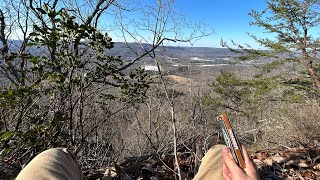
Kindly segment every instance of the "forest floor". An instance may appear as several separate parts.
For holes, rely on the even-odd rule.
[[[319,145],[312,147],[305,147],[293,148],[285,147],[274,149],[270,149],[260,150],[250,153],[250,156],[257,167],[261,179],[276,180],[280,179],[297,180],[303,180],[320,179],[320,146]],[[146,179],[144,180],[155,179],[172,180],[176,178],[172,169],[174,169],[174,154],[160,155],[153,154],[144,156],[126,158],[125,161],[119,164],[114,164],[105,170],[99,170],[95,171],[91,170],[83,171],[89,180],[100,179],[108,180],[111,179]],[[194,177],[195,163],[195,154],[185,149],[181,152],[182,148],[178,154],[180,165],[181,173],[184,179],[191,179]]]

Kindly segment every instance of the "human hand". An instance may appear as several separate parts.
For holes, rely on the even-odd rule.
[[[242,147],[242,151],[243,153],[246,166],[246,168],[245,169],[241,169],[236,163],[232,156],[230,151],[228,147],[224,147],[222,151],[223,161],[223,176],[225,180],[258,180],[260,179],[255,167],[243,145]]]

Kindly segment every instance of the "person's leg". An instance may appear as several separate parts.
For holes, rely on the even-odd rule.
[[[55,179],[72,180],[85,180],[86,178],[82,173],[80,168],[74,155],[65,148],[54,148],[45,151],[36,156],[19,174],[15,180],[51,180]]]
[[[222,155],[222,148],[225,146],[223,145],[216,145],[212,147],[211,148],[208,152],[207,152],[203,158],[200,166],[198,172],[194,178],[194,180],[224,180],[222,173],[223,164]]]

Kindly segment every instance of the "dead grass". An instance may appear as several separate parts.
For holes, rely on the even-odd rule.
[[[193,82],[193,81],[192,79],[181,76],[175,75],[167,75],[169,76],[165,76],[165,80],[166,79],[170,81],[172,81],[179,84],[187,84]]]

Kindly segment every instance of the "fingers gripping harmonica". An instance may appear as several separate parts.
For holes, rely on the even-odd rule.
[[[237,164],[243,169],[245,168],[245,164],[244,157],[242,151],[241,145],[232,128],[229,120],[226,115],[227,114],[223,114],[219,116],[218,115],[217,120],[218,121],[221,131],[222,129],[223,136],[226,144],[230,149],[232,155]]]

